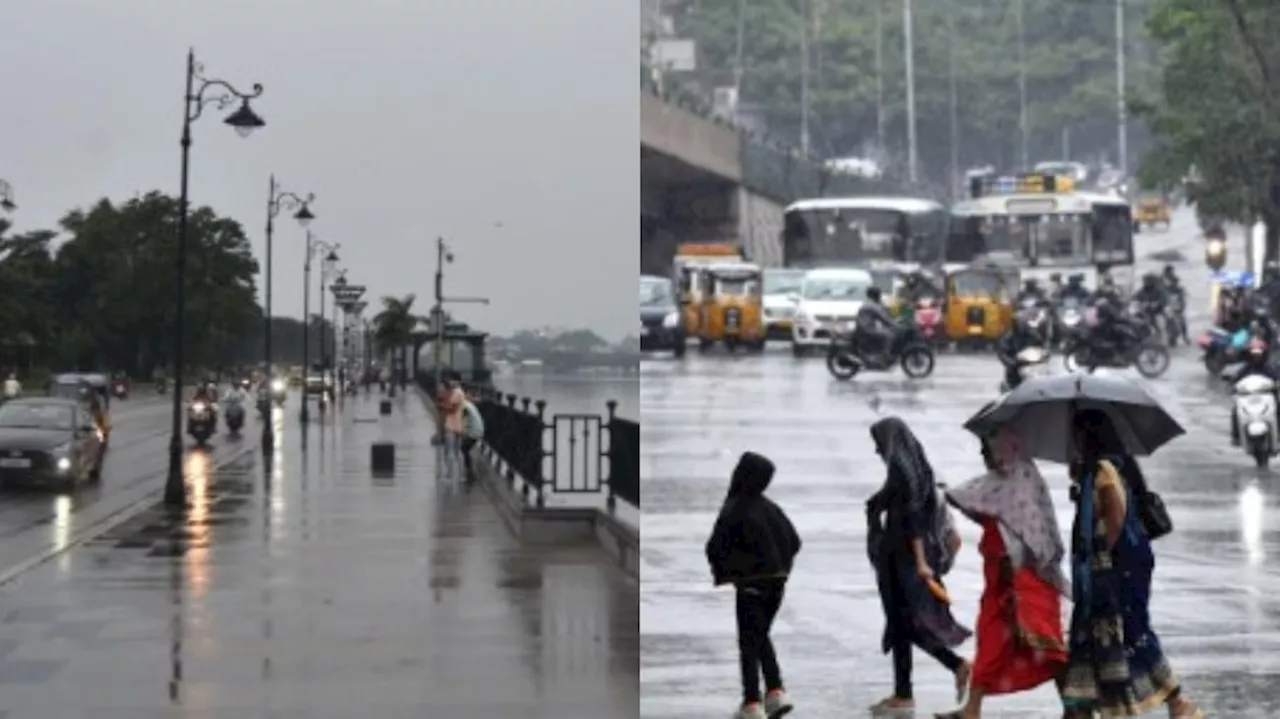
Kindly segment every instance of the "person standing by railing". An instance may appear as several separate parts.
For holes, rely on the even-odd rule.
[[[484,436],[484,421],[475,402],[474,391],[467,387],[465,394],[463,413],[463,431],[461,437],[461,453],[466,479],[471,480],[475,478],[472,455],[475,446]]]
[[[443,427],[441,448],[444,478],[460,478],[462,471],[461,441],[463,434],[463,417],[467,400],[458,377],[454,374],[446,381],[446,389],[440,405],[440,414],[443,420]]]

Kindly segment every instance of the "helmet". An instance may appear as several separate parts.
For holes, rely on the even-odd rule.
[[[1075,273],[1068,276],[1067,281],[1069,285],[1076,286],[1082,284],[1084,279],[1084,275],[1079,273]]]
[[[1058,272],[1054,272],[1049,275],[1049,280],[1051,283],[1060,284],[1062,281],[1062,275]]]
[[[1166,264],[1163,269],[1163,273],[1165,277],[1172,278],[1176,278],[1176,273],[1174,267],[1170,264]]]
[[[1029,290],[1037,289],[1038,285],[1038,279],[1033,277],[1027,278],[1024,282],[1024,287]]]
[[[1156,287],[1160,281],[1160,277],[1154,273],[1148,273],[1143,275],[1142,281],[1144,287]]]
[[[872,286],[866,290],[866,298],[877,303],[881,301],[882,293],[879,287]]]

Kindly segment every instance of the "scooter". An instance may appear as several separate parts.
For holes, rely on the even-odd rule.
[[[127,384],[122,380],[117,379],[112,382],[111,388],[113,396],[118,399],[127,399],[129,394],[129,389]]]
[[[1047,348],[1040,346],[1031,346],[1025,348],[1017,354],[1015,361],[1021,381],[1027,380],[1029,374],[1035,376],[1047,375],[1049,371],[1049,361],[1051,354]],[[1010,386],[1007,380],[1003,380],[1000,385],[999,390],[1002,394],[1016,389],[1018,385]]]
[[[275,406],[283,407],[287,394],[287,387],[284,380],[277,378],[270,381],[270,397]]]
[[[189,406],[187,416],[187,426],[188,432],[200,446],[204,446],[216,430],[217,422],[216,411],[212,405],[203,401],[196,401]]]
[[[1267,468],[1270,460],[1280,449],[1280,439],[1276,419],[1276,385],[1272,379],[1258,374],[1250,374],[1235,384],[1235,413],[1242,446],[1254,459],[1258,468]]]
[[[245,411],[242,403],[237,399],[227,401],[224,416],[227,428],[230,434],[234,435],[238,435],[244,424],[245,420]]]

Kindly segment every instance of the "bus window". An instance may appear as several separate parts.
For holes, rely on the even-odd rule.
[[[1056,214],[1039,217],[1039,221],[1030,226],[1032,240],[1037,264],[1044,266],[1086,264],[1091,262],[1089,235],[1087,231],[1087,215]]]
[[[1134,260],[1132,226],[1131,214],[1128,207],[1119,205],[1095,205],[1092,229],[1093,260],[1098,263],[1119,264],[1131,264]]]

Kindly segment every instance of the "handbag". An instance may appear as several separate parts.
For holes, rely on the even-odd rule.
[[[1148,488],[1144,476],[1138,467],[1124,467],[1120,458],[1110,458],[1110,460],[1126,481],[1131,484],[1135,515],[1144,533],[1149,540],[1156,540],[1173,532],[1173,523],[1161,496]]]

